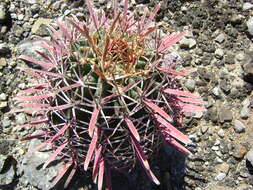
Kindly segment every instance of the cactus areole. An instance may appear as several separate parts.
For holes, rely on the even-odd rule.
[[[35,60],[24,55],[19,58],[39,65],[40,69],[21,67],[20,69],[32,75],[36,82],[32,87],[22,91],[15,99],[22,108],[13,111],[20,112],[32,109],[39,119],[18,127],[31,127],[41,124],[42,134],[25,138],[26,140],[35,137],[44,137],[44,142],[34,149],[38,150],[43,147],[49,145],[53,148],[54,152],[45,162],[43,168],[47,167],[54,159],[60,159],[65,162],[65,166],[59,173],[54,182],[57,183],[65,174],[70,173],[65,185],[66,187],[77,169],[91,172],[94,182],[98,184],[98,190],[102,189],[103,180],[106,175],[106,185],[110,190],[110,169],[128,172],[138,163],[142,166],[146,174],[154,183],[159,184],[158,180],[151,170],[147,160],[157,151],[164,141],[187,154],[191,153],[182,145],[190,143],[190,139],[172,125],[181,120],[183,113],[188,112],[202,111],[204,102],[197,96],[191,93],[180,90],[177,79],[188,74],[194,70],[176,70],[176,64],[170,58],[168,48],[183,37],[185,33],[172,33],[160,38],[158,27],[154,23],[154,18],[159,9],[159,4],[147,15],[148,11],[146,8],[139,20],[135,20],[135,16],[128,10],[128,1],[125,0],[122,13],[117,12],[119,9],[117,1],[113,2],[113,13],[109,15],[94,10],[91,0],[86,1],[90,16],[86,22],[80,21],[74,16],[62,22],[56,22],[57,28],[49,25],[50,40],[41,38],[41,45],[48,53],[38,52],[41,56],[42,60]]]

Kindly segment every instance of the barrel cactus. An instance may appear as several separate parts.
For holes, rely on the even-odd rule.
[[[194,70],[176,70],[177,64],[169,53],[168,48],[183,37],[185,33],[173,33],[161,37],[157,24],[154,24],[154,19],[159,9],[159,4],[148,15],[148,9],[144,10],[140,20],[135,20],[135,15],[128,11],[128,1],[125,0],[122,12],[117,12],[119,8],[117,1],[113,3],[114,8],[111,14],[107,15],[102,12],[95,11],[91,0],[86,1],[90,16],[86,22],[80,21],[74,16],[63,21],[56,21],[54,26],[49,24],[50,40],[38,37],[44,42],[40,44],[48,53],[38,52],[42,59],[38,60],[23,55],[19,58],[37,64],[40,69],[24,67],[19,68],[34,77],[33,87],[21,91],[15,100],[22,108],[14,110],[14,112],[21,112],[32,109],[39,119],[18,127],[29,127],[41,124],[42,133],[25,138],[25,140],[37,137],[44,137],[44,142],[34,149],[38,150],[48,145],[53,148],[54,152],[45,162],[43,168],[47,167],[54,159],[59,159],[65,162],[65,166],[59,173],[54,182],[56,183],[68,172],[69,176],[66,182],[66,187],[77,170],[91,172],[93,181],[98,184],[98,190],[102,189],[104,176],[106,176],[106,186],[110,189],[110,170],[114,169],[124,172],[130,172],[138,162],[147,175],[154,183],[159,184],[158,178],[151,171],[148,160],[160,148],[162,143],[166,142],[187,154],[191,154],[182,144],[190,143],[189,138],[173,126],[181,122],[182,116],[186,112],[202,111],[204,102],[196,95],[181,90],[177,79],[192,72]]]

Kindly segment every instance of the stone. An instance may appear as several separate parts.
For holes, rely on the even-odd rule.
[[[226,174],[224,173],[220,173],[214,178],[219,181],[223,180],[226,176]]]
[[[235,132],[240,133],[244,132],[246,127],[240,120],[235,120],[234,123],[234,128]]]
[[[23,14],[18,14],[18,15],[17,19],[21,21],[24,19],[25,15]]]
[[[15,142],[14,140],[1,140],[0,138],[0,154],[4,155],[8,155],[11,147]]]
[[[33,25],[31,30],[32,34],[37,34],[42,25],[46,25],[51,23],[53,20],[52,19],[42,18],[38,18]]]
[[[245,2],[243,5],[242,9],[245,11],[250,9],[253,8],[253,4],[248,2]]]
[[[249,34],[253,36],[253,17],[250,17],[246,24],[247,25]]]
[[[191,92],[193,92],[195,90],[196,84],[195,80],[191,79],[188,79],[185,84],[186,88]]]
[[[240,117],[243,119],[247,119],[249,117],[250,109],[247,107],[242,107],[241,111],[240,112]]]
[[[220,34],[214,39],[216,42],[220,43],[224,42],[225,38],[225,35],[222,33]]]
[[[27,3],[32,4],[37,4],[38,2],[38,0],[27,0]]]
[[[15,167],[15,161],[12,157],[8,156],[4,156],[0,155],[0,171],[1,169],[0,176],[0,186],[8,185],[12,183],[16,174]]]
[[[7,101],[1,101],[0,104],[0,109],[4,109],[3,108],[7,107],[8,103]]]
[[[201,127],[201,131],[203,134],[207,132],[208,128],[208,126],[204,125]]]
[[[31,40],[27,39],[20,42],[17,46],[17,48],[18,54],[23,55],[25,55],[32,58],[36,60],[40,60],[42,59],[41,56],[35,51],[39,51],[45,54],[47,54],[46,50],[39,45],[42,41],[40,40]],[[29,62],[28,65],[35,68],[38,68],[38,65]]]
[[[2,119],[1,122],[3,128],[7,128],[10,127],[11,123],[11,120],[7,119]]]
[[[219,87],[214,87],[212,90],[212,94],[217,98],[221,98],[221,91]]]
[[[219,119],[221,123],[228,122],[232,121],[233,117],[231,110],[227,108],[223,107],[219,110]]]
[[[4,25],[5,26],[2,26],[0,30],[0,34],[4,34],[8,31],[8,27]]]
[[[7,65],[6,59],[4,58],[0,58],[0,69],[1,69]],[[1,97],[0,99],[1,101]]]
[[[2,155],[0,155],[0,174],[2,171],[4,167],[6,159],[7,161],[8,156]]]
[[[224,55],[224,51],[220,48],[219,48],[215,50],[215,56],[219,59],[221,59]]]
[[[0,3],[0,23],[2,23],[6,22],[7,16],[6,8],[5,7],[3,3]]]
[[[10,48],[9,47],[7,44],[8,43],[0,43],[0,54],[3,54],[4,55],[9,53],[10,52]]]
[[[242,145],[238,144],[240,145],[236,145],[234,149],[233,156],[238,159],[242,159],[246,153],[247,151],[246,147]]]
[[[180,40],[179,43],[181,48],[186,49],[191,49],[195,47],[196,45],[196,40],[192,39],[193,38],[187,39],[189,38],[184,38]]]
[[[0,100],[3,101],[7,99],[6,94],[5,93],[1,93],[0,96]]]
[[[44,169],[42,167],[44,163],[49,157],[52,153],[52,151],[44,150],[42,151],[37,151],[36,153],[27,151],[29,153],[25,154],[24,158],[21,164],[21,170],[24,174],[24,178],[32,185],[42,190],[47,190],[52,188],[53,186],[52,180],[58,175],[58,171],[65,166],[63,164],[62,162],[56,162],[53,164]],[[30,141],[29,150],[33,149],[40,144],[41,144],[41,141],[37,139],[32,139],[34,140]],[[32,135],[34,135],[41,132],[42,131],[35,131],[37,132]]]
[[[225,135],[225,133],[223,129],[220,129],[217,133],[219,137],[223,138]]]
[[[26,123],[26,114],[22,113],[20,113],[15,116],[15,117],[17,124],[21,125]]]
[[[251,103],[249,98],[247,98],[243,100],[242,105],[246,107],[249,107]]]
[[[248,160],[251,165],[252,167],[253,165],[253,149],[252,148],[247,152],[246,156],[247,162]]]

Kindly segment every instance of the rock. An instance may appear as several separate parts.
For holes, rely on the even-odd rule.
[[[42,41],[40,40],[23,40],[25,41],[21,41],[17,46],[17,48],[18,54],[23,55],[25,55],[32,58],[36,60],[40,60],[43,58],[35,51],[39,51],[43,53],[47,54],[46,50],[39,45]],[[38,68],[38,65],[29,62],[28,65],[34,67],[34,68]]]
[[[201,127],[201,131],[203,134],[207,132],[208,128],[209,127],[205,125]]]
[[[20,113],[15,116],[15,117],[17,124],[20,124],[21,125],[26,123],[26,115],[24,113]]]
[[[37,4],[38,2],[38,0],[27,0],[27,3],[31,4],[34,5],[32,4]]]
[[[53,20],[51,19],[42,18],[38,18],[33,25],[31,30],[32,34],[38,34],[39,30],[40,29],[42,25],[50,24]],[[46,33],[43,32],[43,34],[40,33],[40,35],[46,35],[48,34],[46,30]]]
[[[220,34],[214,39],[216,42],[220,43],[224,42],[225,38],[225,35],[222,33]]]
[[[1,69],[7,65],[6,60],[5,58],[0,58],[0,69]]]
[[[232,87],[231,86],[229,82],[229,80],[220,80],[220,84],[218,85],[220,85],[220,89],[226,94],[228,94],[230,91]]]
[[[253,165],[253,149],[252,148],[247,152],[246,157],[247,161],[249,161],[252,167]]]
[[[249,34],[253,36],[253,17],[250,17],[246,24],[247,24]]]
[[[183,39],[179,41],[180,47],[184,49],[190,49],[195,47],[196,45],[196,40],[192,39],[193,38],[187,39],[189,38],[183,38]]]
[[[12,183],[16,174],[15,168],[16,162],[12,157],[8,156],[4,156],[0,155],[0,187],[3,186],[8,185]]]
[[[253,8],[253,4],[248,2],[245,2],[243,5],[242,9],[245,11],[250,9]]]
[[[222,107],[219,112],[219,119],[221,123],[228,122],[232,121],[233,117],[231,110],[224,107]]]
[[[221,98],[221,91],[219,87],[214,87],[212,90],[212,94],[217,98]]]
[[[219,137],[223,138],[225,135],[225,133],[223,129],[220,129],[217,133]]]
[[[215,50],[215,54],[216,58],[221,59],[223,57],[224,53],[225,52],[221,49],[219,48]]]
[[[8,47],[7,43],[0,43],[0,54],[5,55],[9,53],[10,52],[9,45]]]
[[[5,162],[7,160],[8,156],[0,155],[0,174],[4,168]]]
[[[246,147],[242,145],[239,145],[235,146],[233,154],[234,157],[238,159],[242,159],[246,153],[247,151]]]
[[[58,171],[64,166],[62,162],[58,163],[57,162],[48,167],[44,169],[42,169],[43,164],[49,157],[52,153],[51,151],[47,151],[39,152],[39,151],[35,153],[29,153],[29,152],[25,155],[23,160],[21,164],[21,171],[23,171],[24,175],[24,176],[29,183],[34,186],[42,190],[47,190],[52,188],[53,186],[52,180],[58,175]],[[35,147],[39,145],[41,141],[37,139],[33,139],[30,143],[29,150],[31,150]]]
[[[247,107],[243,107],[240,112],[240,117],[243,119],[247,119],[249,117],[250,109]]]
[[[0,3],[0,23],[5,23],[7,18],[7,14],[6,9],[3,3]]]
[[[219,181],[223,180],[226,176],[226,174],[224,173],[220,173],[214,178]]]
[[[196,84],[195,80],[192,79],[188,79],[185,84],[186,87],[189,91],[193,92],[195,90]]]
[[[2,119],[1,122],[3,128],[8,128],[11,124],[11,120],[7,119]]]
[[[0,29],[0,34],[4,34],[8,31],[8,27],[4,25],[4,27],[3,25]]]
[[[0,109],[6,108],[8,104],[8,102],[6,101],[1,101],[0,104]]]
[[[5,98],[7,98],[5,93],[1,93],[0,96],[0,101],[3,101],[7,99]]]
[[[4,155],[8,155],[9,153],[9,151],[11,147],[15,142],[14,140],[0,140],[0,154]]]
[[[246,127],[245,126],[241,121],[237,120],[235,120],[234,123],[234,128],[235,132],[240,133],[244,132]]]
[[[250,101],[251,100],[247,98],[243,100],[242,105],[246,107],[249,107],[251,103]]]

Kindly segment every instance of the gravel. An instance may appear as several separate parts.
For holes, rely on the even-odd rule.
[[[221,0],[207,1],[198,0],[194,1],[173,1],[161,0],[162,7],[157,16],[164,24],[160,27],[165,27],[165,31],[187,31],[187,35],[174,49],[182,58],[183,69],[195,68],[199,70],[189,75],[186,80],[182,82],[184,88],[199,95],[208,103],[206,112],[199,116],[188,116],[180,129],[192,139],[193,143],[187,147],[194,154],[187,158],[170,147],[165,149],[151,165],[152,169],[161,181],[161,186],[157,187],[151,184],[137,169],[127,177],[123,177],[118,174],[113,174],[113,184],[116,189],[155,190],[240,190],[253,189],[252,176],[249,165],[253,168],[252,113],[252,105],[253,95],[252,91],[253,71],[252,57],[253,47],[252,41],[253,31],[252,3],[246,0],[230,2]],[[35,50],[41,50],[37,44],[38,40],[32,38],[33,33],[44,36],[48,35],[42,23],[49,23],[56,19],[63,20],[63,16],[74,14],[80,18],[84,18],[88,11],[84,7],[82,0],[51,0],[46,2],[42,0],[6,0],[0,3],[0,115],[0,171],[6,159],[11,157],[14,165],[9,164],[9,169],[4,172],[0,172],[0,184],[10,184],[11,189],[16,190],[46,189],[50,187],[50,178],[56,175],[57,168],[53,166],[44,171],[36,169],[36,165],[43,163],[42,158],[48,156],[42,152],[32,155],[27,152],[30,141],[20,143],[20,139],[32,134],[35,128],[25,128],[15,132],[14,127],[25,123],[34,116],[27,114],[8,114],[9,110],[17,106],[13,103],[12,99],[22,87],[24,90],[32,79],[17,69],[20,64],[16,58],[21,54],[31,56],[35,59],[40,59]],[[83,177],[77,178],[67,190],[92,190],[92,182],[83,180]],[[137,0],[131,2],[130,8],[138,8],[141,12],[146,5],[153,8],[158,2],[154,0],[145,1]],[[108,13],[112,4],[105,1],[95,1],[95,8],[104,8]],[[47,2],[52,2],[51,7]],[[29,67],[34,65],[27,63]]]

